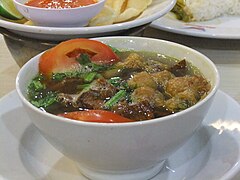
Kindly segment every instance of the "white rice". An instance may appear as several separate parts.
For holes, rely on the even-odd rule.
[[[201,21],[208,20],[224,15],[240,15],[240,0],[185,0],[186,6],[187,9],[184,9],[192,13],[194,22],[195,21]]]

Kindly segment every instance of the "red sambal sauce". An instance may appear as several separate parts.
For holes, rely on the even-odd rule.
[[[36,7],[42,8],[57,9],[74,8],[78,7],[85,6],[97,3],[99,1],[97,0],[30,0],[24,4],[26,5]]]

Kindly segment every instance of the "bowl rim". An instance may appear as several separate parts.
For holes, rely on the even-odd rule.
[[[96,3],[84,6],[81,6],[73,8],[65,8],[61,9],[51,8],[43,8],[32,6],[26,5],[20,2],[18,1],[20,0],[13,0],[14,3],[19,6],[30,9],[42,11],[64,11],[75,10],[86,9],[97,6],[103,3],[105,3],[106,0],[97,0],[97,2]]]
[[[102,41],[100,40],[115,39],[142,40],[144,41],[148,40],[153,41],[157,41],[165,44],[166,43],[170,45],[177,46],[185,49],[191,52],[203,57],[206,62],[210,65],[213,70],[215,77],[215,84],[213,84],[211,89],[207,96],[205,97],[194,105],[182,111],[162,117],[149,120],[137,121],[133,122],[117,123],[107,123],[91,122],[87,122],[74,120],[70,120],[66,118],[57,116],[41,110],[33,105],[25,98],[20,89],[19,78],[20,80],[21,75],[30,64],[35,64],[35,61],[38,61],[38,59],[45,51],[35,56],[28,61],[20,70],[17,75],[16,82],[16,89],[19,96],[23,103],[32,110],[36,113],[56,121],[60,121],[66,123],[77,125],[85,126],[108,127],[129,127],[146,125],[158,123],[158,122],[170,120],[172,117],[181,116],[195,109],[196,109],[204,104],[215,95],[219,87],[220,81],[220,76],[216,66],[215,65],[208,57],[194,49],[184,45],[177,43],[165,40],[145,37],[125,36],[108,36],[110,37],[106,37],[92,38],[90,39]]]

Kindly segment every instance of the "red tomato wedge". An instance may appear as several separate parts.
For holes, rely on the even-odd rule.
[[[80,121],[91,122],[108,123],[119,123],[130,122],[134,122],[133,120],[126,118],[114,113],[109,111],[99,110],[87,110],[85,111],[81,111],[69,112],[61,114],[58,114],[58,116],[62,116],[63,117]]]
[[[70,71],[79,69],[81,65],[79,63],[75,58],[79,57],[81,53],[88,54],[92,63],[101,64],[112,64],[118,61],[119,61],[119,57],[115,54],[109,46],[98,41],[94,40],[80,38],[78,39],[74,39],[66,41],[65,41],[50,49],[43,53],[40,58],[39,63],[39,69],[40,73],[47,76],[51,75],[53,73]]]

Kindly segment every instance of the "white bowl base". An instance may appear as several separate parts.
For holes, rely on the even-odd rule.
[[[84,167],[83,167],[79,165],[80,170],[82,174],[90,179],[99,180],[124,180],[143,180],[150,179],[159,173],[164,166],[165,161],[166,160],[162,161],[158,164],[157,165],[150,168],[138,170],[128,171],[119,172],[111,171],[98,171]]]

